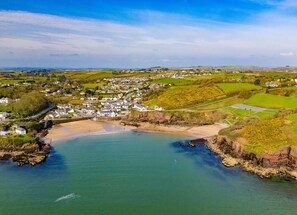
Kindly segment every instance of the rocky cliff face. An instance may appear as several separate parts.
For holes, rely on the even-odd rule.
[[[33,166],[37,164],[42,163],[46,159],[48,154],[49,154],[51,147],[49,144],[37,143],[33,143],[35,144],[24,144],[23,146],[7,145],[0,145],[0,160],[11,160],[14,162],[18,163],[19,166],[26,165],[24,164],[29,164]]]
[[[201,125],[212,124],[217,121],[218,121],[224,117],[224,116],[217,112],[199,113],[195,113],[187,112],[189,113],[171,112],[163,112],[154,111],[150,112],[140,112],[134,113],[126,117],[122,118],[122,121],[127,123],[136,122],[148,122],[154,124],[176,125]]]
[[[259,156],[253,153],[248,152],[244,151],[244,149],[242,145],[236,142],[229,141],[226,137],[220,136],[208,138],[206,144],[209,149],[220,156],[224,165],[228,167],[233,166],[239,165],[245,170],[256,174],[264,178],[269,178],[273,176],[284,176],[296,179],[297,177],[297,149],[293,147],[288,146],[276,152],[269,154],[268,153],[263,156]]]

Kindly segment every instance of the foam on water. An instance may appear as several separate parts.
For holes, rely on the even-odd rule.
[[[66,200],[71,200],[75,199],[80,198],[80,195],[73,193],[60,197],[54,201],[57,202],[58,202]]]

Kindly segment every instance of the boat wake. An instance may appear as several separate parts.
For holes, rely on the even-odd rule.
[[[58,198],[58,199],[55,200],[55,202],[58,202],[67,200],[71,200],[75,199],[80,198],[80,195],[73,193],[66,195]]]

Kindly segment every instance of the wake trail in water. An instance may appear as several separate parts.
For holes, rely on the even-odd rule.
[[[60,197],[54,201],[57,202],[58,202],[66,200],[71,200],[75,199],[80,198],[80,195],[73,193]]]

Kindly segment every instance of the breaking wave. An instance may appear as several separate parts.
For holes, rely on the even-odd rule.
[[[80,195],[73,193],[60,197],[54,201],[57,202],[58,202],[66,200],[71,200],[75,199],[80,198]]]

